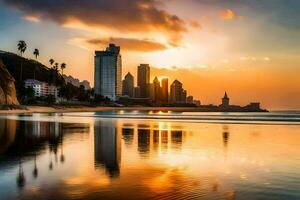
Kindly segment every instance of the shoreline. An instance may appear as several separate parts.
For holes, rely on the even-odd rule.
[[[156,111],[176,111],[181,112],[188,111],[195,112],[200,110],[194,107],[119,107],[99,106],[92,107],[88,106],[25,106],[25,108],[23,109],[2,110],[0,110],[0,114],[16,114],[37,113],[54,113],[75,112],[95,112],[100,111],[121,110],[126,110],[130,111],[134,110],[145,111],[149,110]]]
[[[16,114],[37,113],[54,113],[75,112],[92,112],[103,111],[124,110],[131,111],[135,110],[140,111],[160,111],[164,112],[168,111],[187,112],[223,112],[221,111],[214,111],[206,110],[202,108],[192,107],[147,107],[143,106],[139,107],[120,107],[98,106],[70,106],[58,105],[56,106],[24,106],[24,109],[22,109],[0,110],[0,114]],[[247,112],[245,111],[238,111],[241,112]],[[236,111],[231,111],[234,112]]]

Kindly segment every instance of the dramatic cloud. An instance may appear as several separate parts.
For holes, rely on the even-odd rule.
[[[128,38],[115,38],[111,37],[111,38],[102,39],[96,38],[89,39],[85,38],[76,38],[71,41],[72,44],[85,48],[89,49],[93,49],[98,48],[98,49],[106,47],[108,43],[114,43],[121,46],[123,50],[128,51],[149,52],[166,50],[167,48],[168,47],[163,44],[145,39],[144,40]]]
[[[30,15],[42,20],[51,20],[63,25],[75,22],[91,27],[106,28],[123,32],[137,32],[144,33],[150,31],[157,31],[171,38],[171,43],[178,42],[180,39],[183,32],[186,32],[185,22],[177,16],[170,13],[160,8],[162,1],[158,0],[76,0],[26,0],[2,0],[14,8],[23,12],[25,16]]]

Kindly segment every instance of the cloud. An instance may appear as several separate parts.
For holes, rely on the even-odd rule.
[[[162,51],[167,49],[168,47],[164,44],[153,41],[146,39],[140,39],[128,38],[113,37],[109,38],[101,38],[103,39],[95,38],[74,38],[69,42],[72,44],[80,47],[86,49],[93,49],[91,50],[104,48],[106,47],[108,43],[114,43],[121,46],[122,50],[129,51],[143,52],[147,52]]]
[[[14,8],[23,12],[25,16],[29,15],[34,16],[42,20],[50,20],[63,25],[71,23],[75,21],[85,25],[89,27],[106,28],[117,31],[131,33],[133,32],[146,33],[150,31],[155,31],[165,35],[171,38],[172,44],[175,40],[178,42],[182,36],[183,33],[187,31],[185,22],[182,19],[175,15],[171,14],[165,10],[161,9],[162,0],[100,0],[58,0],[60,1],[46,0],[41,1],[39,0],[2,0],[6,3]]]
[[[196,28],[201,28],[201,26],[199,22],[195,20],[189,20],[189,23],[191,27]]]
[[[40,22],[40,19],[34,16],[30,15],[27,15],[23,17],[23,19],[28,21],[36,23]]]
[[[237,17],[235,13],[230,9],[228,9],[221,11],[220,14],[221,19],[226,20],[232,20],[236,18]]]

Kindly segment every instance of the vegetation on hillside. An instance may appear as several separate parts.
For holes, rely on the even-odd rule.
[[[19,51],[20,55],[13,53],[5,52],[0,50],[0,59],[2,59],[4,64],[6,65],[7,69],[16,81],[16,85],[17,95],[20,103],[25,104],[34,103],[38,101],[53,103],[53,97],[42,98],[38,98],[34,97],[34,90],[31,88],[25,88],[24,80],[29,79],[34,79],[39,81],[48,83],[50,85],[56,85],[59,89],[59,96],[64,99],[71,100],[76,100],[89,102],[93,91],[85,91],[83,86],[81,87],[77,87],[69,83],[66,83],[62,75],[67,66],[66,62],[60,64],[53,59],[54,58],[49,59],[49,67],[39,62],[38,60],[40,53],[39,49],[34,49],[33,54],[36,60],[27,58],[24,55],[28,49],[26,42],[21,40],[17,45],[17,50]]]

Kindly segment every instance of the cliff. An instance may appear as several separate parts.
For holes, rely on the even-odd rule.
[[[16,93],[15,85],[15,81],[14,79],[8,71],[6,67],[3,63],[1,59],[0,60],[0,104],[13,105],[19,105],[19,104]]]

